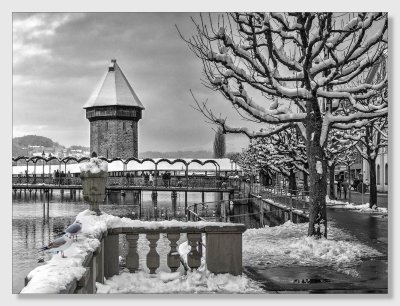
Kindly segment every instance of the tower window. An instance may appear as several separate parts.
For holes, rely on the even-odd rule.
[[[122,127],[123,131],[127,130],[126,129],[126,124],[124,121]]]
[[[108,122],[106,122],[105,126],[105,130],[108,130]]]

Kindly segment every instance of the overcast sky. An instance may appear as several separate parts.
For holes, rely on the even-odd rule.
[[[37,14],[13,13],[13,137],[34,134],[49,137],[63,145],[89,145],[89,123],[85,116],[83,106],[107,69],[110,59],[115,58],[145,107],[142,119],[139,124],[139,151],[164,151],[198,149],[212,150],[214,135],[213,126],[205,122],[203,115],[192,108],[194,101],[189,92],[191,88],[200,100],[208,99],[217,114],[234,114],[231,105],[218,93],[213,92],[201,85],[202,65],[179,36],[175,24],[188,36],[194,33],[194,27],[189,18],[198,14],[180,13],[85,13],[60,14],[52,13]],[[244,136],[228,135],[227,140],[228,151],[238,151],[249,142]]]

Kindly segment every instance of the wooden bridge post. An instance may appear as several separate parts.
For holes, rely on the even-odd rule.
[[[135,205],[139,205],[140,199],[140,191],[133,191],[133,204]]]
[[[172,191],[171,195],[172,205],[173,216],[175,217],[176,215],[177,198],[177,191]]]
[[[185,191],[185,213],[187,213],[187,206],[188,202],[187,199],[188,193],[189,192]]]
[[[157,191],[153,190],[151,195],[152,197],[153,209],[155,217],[156,221],[157,219],[157,195],[158,197]]]

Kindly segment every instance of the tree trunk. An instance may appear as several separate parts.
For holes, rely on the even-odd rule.
[[[315,113],[310,111],[308,119],[306,123],[306,134],[307,138],[306,143],[309,169],[310,183],[310,197],[309,220],[308,236],[312,236],[319,238],[323,235],[326,239],[327,235],[326,199],[327,189],[327,163],[323,148],[320,144],[320,135],[322,128],[322,119],[316,119]]]
[[[309,190],[308,178],[308,174],[304,171],[303,170],[304,180],[304,191],[307,193]]]
[[[348,200],[350,204],[351,202],[351,185],[350,172],[351,170],[349,165],[348,167]]]
[[[370,168],[370,174],[369,172],[370,180],[370,185],[369,189],[370,193],[369,198],[369,207],[372,208],[375,204],[377,207],[377,194],[376,175],[376,159],[371,159],[371,157],[368,161]]]
[[[329,195],[330,199],[335,200],[336,200],[335,191],[335,186],[334,184],[335,178],[334,174],[336,165],[335,163],[332,163],[329,167],[330,186],[330,190]]]
[[[289,185],[289,189],[290,193],[295,194],[297,191],[296,178],[295,173],[292,168],[291,170],[290,168]]]

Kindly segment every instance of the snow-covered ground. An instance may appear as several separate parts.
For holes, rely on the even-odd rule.
[[[363,258],[383,255],[380,252],[360,243],[353,237],[349,234],[335,227],[333,223],[329,222],[328,225],[329,230],[327,239],[322,238],[318,240],[307,236],[308,223],[295,224],[288,221],[280,226],[255,229],[248,229],[243,235],[243,264],[251,266],[266,266],[270,267],[287,266],[299,266],[330,267],[337,271],[352,275],[357,277],[357,272],[352,268]]]
[[[327,197],[326,195],[326,200],[327,206],[334,207],[338,207],[346,209],[357,210],[361,212],[376,213],[386,214],[388,213],[388,209],[384,207],[378,207],[376,206],[372,208],[369,207],[369,203],[368,203],[357,205],[356,204],[338,200],[331,200],[328,195]]]
[[[257,229],[248,229],[243,235],[243,266],[280,267],[297,266],[330,267],[335,270],[356,277],[358,272],[353,268],[361,259],[383,255],[376,250],[362,244],[349,234],[336,228],[333,223],[329,223],[329,238],[316,240],[306,235],[308,224],[294,224],[289,221],[280,226]],[[257,283],[246,276],[233,276],[228,274],[214,275],[207,270],[206,263],[203,257],[201,268],[196,271],[185,273],[181,267],[176,273],[170,273],[166,265],[166,255],[169,251],[169,243],[163,235],[158,243],[157,249],[160,255],[161,266],[155,275],[150,275],[145,268],[145,258],[148,251],[148,243],[142,235],[138,242],[140,262],[139,272],[131,274],[125,269],[121,274],[106,280],[104,284],[97,283],[98,293],[262,293],[263,291]],[[98,216],[87,210],[78,214],[77,219],[83,223],[82,236],[65,251],[66,259],[56,255],[44,265],[36,268],[27,276],[32,280],[20,293],[57,293],[70,281],[81,276],[84,270],[81,266],[87,250],[94,250],[99,242],[95,237],[106,228],[124,226],[146,226],[151,227],[185,226],[189,224],[177,221],[147,222],[117,217],[105,214]],[[188,255],[189,249],[182,234],[179,251],[182,256]],[[197,226],[206,225],[210,222],[197,222]],[[216,226],[223,223],[211,223]]]
[[[289,221],[281,226],[247,230],[243,235],[243,266],[264,266],[273,267],[284,266],[297,266],[330,267],[339,272],[357,277],[357,272],[353,267],[364,258],[383,255],[380,252],[356,241],[354,237],[336,228],[333,224],[329,224],[329,238],[317,240],[306,235],[308,224],[294,224]],[[190,272],[186,275],[182,273],[172,273],[160,272],[153,276],[143,272],[132,274],[125,272],[108,280],[103,284],[97,284],[99,293],[228,293],[262,293],[263,291],[256,282],[244,275],[235,277],[227,274],[221,275],[215,275],[206,270],[204,259],[201,267],[198,271]],[[183,243],[178,251],[183,255],[188,253],[187,243]]]

